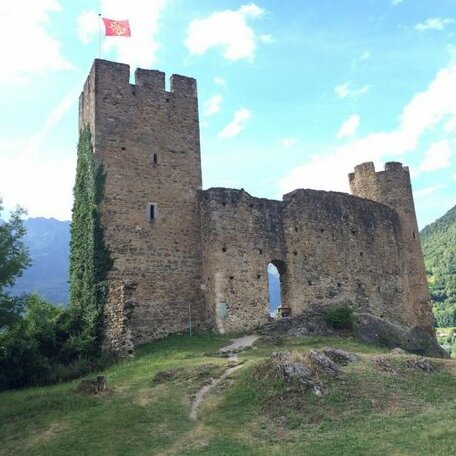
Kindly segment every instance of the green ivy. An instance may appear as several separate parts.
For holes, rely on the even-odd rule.
[[[100,354],[103,330],[103,311],[107,288],[106,275],[113,265],[103,239],[103,233],[100,222],[99,204],[103,197],[105,174],[102,166],[96,166],[94,159],[91,134],[88,125],[81,130],[78,146],[78,155],[71,231],[70,254],[70,311],[74,335],[71,343],[77,353],[83,357],[95,357]]]

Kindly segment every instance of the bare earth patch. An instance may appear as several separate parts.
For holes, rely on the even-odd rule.
[[[220,353],[230,353],[230,359],[232,366],[228,368],[221,376],[215,379],[211,378],[211,382],[205,385],[196,393],[192,402],[191,410],[189,415],[191,419],[196,420],[197,418],[198,410],[204,400],[205,396],[224,379],[230,375],[233,372],[242,367],[242,364],[238,364],[238,359],[235,353],[253,345],[253,343],[261,336],[255,335],[250,335],[231,340],[231,344],[220,349]]]
[[[46,429],[42,430],[38,430],[29,436],[27,443],[28,448],[35,448],[47,443],[58,437],[61,433],[66,431],[71,426],[66,422],[54,422],[49,425]]]

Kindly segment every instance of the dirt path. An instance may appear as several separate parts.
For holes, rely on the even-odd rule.
[[[211,383],[204,386],[197,392],[192,403],[190,414],[190,419],[196,420],[199,408],[203,402],[206,395],[224,379],[236,370],[242,367],[242,364],[235,364],[234,366],[227,368],[221,376],[215,379],[211,379]],[[236,352],[240,351],[252,345],[260,336],[254,335],[250,335],[231,340],[229,345],[220,349],[220,353],[229,353],[230,355],[229,359],[233,363],[238,363],[238,358]]]
[[[260,336],[258,335],[250,335],[239,338],[230,340],[231,344],[227,346],[220,349],[221,354],[222,353],[227,353],[232,352],[239,351],[251,346]]]

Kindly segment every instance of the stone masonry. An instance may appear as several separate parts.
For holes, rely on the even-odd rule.
[[[268,320],[267,267],[270,262],[277,266],[281,276],[282,305],[290,307],[295,315],[310,306],[325,308],[343,305],[407,326],[420,326],[433,336],[432,316],[408,170],[399,163],[387,163],[384,171],[375,172],[372,162],[359,165],[349,177],[353,196],[340,193],[298,189],[284,196],[282,202],[253,197],[243,190],[220,188],[202,189],[197,95],[195,79],[175,75],[171,76],[170,91],[166,91],[164,72],[136,69],[134,85],[129,82],[130,74],[128,65],[96,59],[80,97],[79,126],[89,125],[93,138],[95,163],[106,172],[105,195],[100,207],[105,240],[114,263],[108,275],[109,289],[106,307],[105,348],[122,356],[130,354],[136,345],[193,327],[226,332],[250,330]]]

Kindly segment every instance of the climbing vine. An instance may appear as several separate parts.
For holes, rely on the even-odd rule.
[[[95,166],[91,135],[88,125],[81,130],[79,139],[76,178],[74,189],[74,203],[71,230],[70,257],[70,306],[71,322],[74,348],[81,356],[90,358],[100,355],[103,327],[103,310],[106,298],[107,285],[106,278],[107,271],[111,270],[112,262],[103,239],[103,232],[101,227],[99,205],[103,196],[105,176],[102,166]]]

